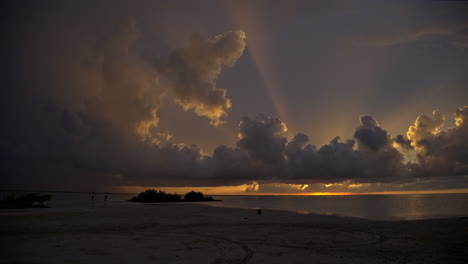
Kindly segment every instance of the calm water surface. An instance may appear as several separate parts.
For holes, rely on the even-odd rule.
[[[216,197],[224,201],[220,202],[220,206],[287,210],[305,213],[330,214],[382,220],[404,220],[456,217],[468,216],[468,194],[414,194],[412,195],[362,195],[340,196],[223,196]]]
[[[262,209],[266,210],[271,209],[285,210],[306,213],[329,214],[383,220],[407,220],[454,217],[468,217],[468,194],[413,194],[411,195],[362,195],[340,196],[244,196],[230,196],[214,195],[215,199],[224,200],[219,202],[211,202],[203,203],[211,206]],[[121,204],[134,203],[126,201],[135,195],[132,194],[108,194],[108,198],[105,203],[103,193],[97,193],[93,202],[90,193],[50,193],[54,197],[47,204],[55,209],[72,208],[92,208],[100,206],[117,206]],[[4,191],[1,195],[6,195]]]

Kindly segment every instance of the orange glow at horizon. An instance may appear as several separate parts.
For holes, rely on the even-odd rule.
[[[339,195],[345,196],[349,195],[353,195],[356,193],[344,192],[334,192],[336,193],[330,192],[313,192],[315,193],[311,193],[299,194],[299,195],[316,196],[341,196]]]
[[[191,191],[200,191],[208,195],[240,195],[249,194],[244,191],[250,185],[244,184],[245,185],[233,186],[226,186],[206,187],[208,186],[196,187],[191,186],[185,187],[169,187],[147,186],[115,186],[113,189],[114,192],[127,193],[138,193],[148,189],[153,189],[160,190],[166,192],[173,193],[184,194]]]
[[[275,195],[279,196],[283,195],[308,196],[338,196],[361,195],[388,195],[411,194],[440,194],[463,193],[468,193],[468,188],[460,189],[430,190],[404,191],[394,191],[372,192],[298,192],[290,193],[286,192],[284,193],[262,192],[246,192],[246,188],[251,185],[243,184],[245,185],[231,186],[201,187],[168,187],[146,186],[116,186],[113,188],[113,192],[124,193],[138,193],[148,189],[154,189],[172,193],[184,194],[193,190],[196,191],[200,191],[207,195]]]

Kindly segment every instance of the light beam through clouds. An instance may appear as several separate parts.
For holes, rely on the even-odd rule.
[[[268,26],[262,20],[257,19],[257,15],[261,10],[256,9],[254,2],[240,1],[227,1],[227,8],[231,15],[234,22],[246,31],[249,35],[248,47],[249,53],[254,61],[261,78],[266,88],[274,106],[278,116],[287,122],[289,120],[289,116],[286,105],[281,99],[281,95],[277,86],[277,80],[275,80],[275,73],[273,57],[269,49],[269,45]],[[294,132],[294,128],[290,129]]]

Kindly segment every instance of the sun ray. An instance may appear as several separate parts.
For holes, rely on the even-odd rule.
[[[273,68],[274,65],[268,43],[269,35],[265,33],[267,28],[263,21],[257,18],[255,7],[249,2],[245,2],[231,1],[227,3],[227,8],[231,16],[233,23],[241,27],[247,34],[247,47],[254,63],[260,76],[260,78],[266,88],[267,92],[271,99],[277,115],[287,124],[290,131],[289,135],[293,135],[295,131],[293,127],[292,121],[289,117],[287,108],[281,97],[279,90],[278,83],[274,76],[276,71]]]

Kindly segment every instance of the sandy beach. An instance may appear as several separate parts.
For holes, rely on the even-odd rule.
[[[266,210],[259,216],[256,210],[214,207],[198,204],[123,204],[114,206],[74,209],[47,209],[5,210],[0,212],[0,240],[2,251],[1,263],[188,263],[468,263],[468,218],[407,221],[373,221],[362,219]]]

